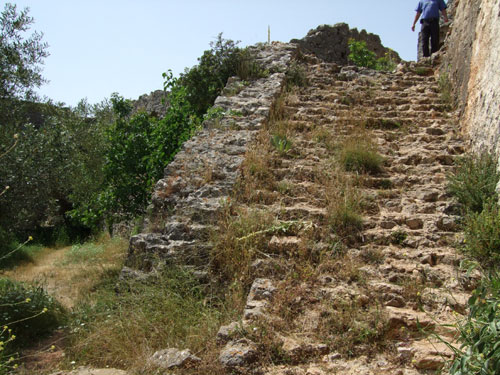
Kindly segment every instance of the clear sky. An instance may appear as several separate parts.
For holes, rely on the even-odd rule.
[[[395,50],[406,60],[416,60],[417,33],[412,33],[410,29],[414,17],[417,0],[257,0],[250,1],[234,0],[47,0],[7,0],[20,8],[29,7],[31,16],[36,20],[33,29],[44,33],[44,39],[49,45],[50,56],[46,59],[43,74],[50,82],[41,88],[40,93],[58,102],[74,105],[82,98],[87,98],[90,103],[96,103],[116,92],[125,97],[134,99],[143,94],[162,88],[162,73],[171,68],[175,75],[196,64],[197,59],[221,31],[226,39],[240,40],[241,47],[267,41],[267,28],[271,26],[271,39],[286,42],[293,38],[303,38],[309,30],[323,24],[348,23],[351,28],[365,29],[380,36],[384,45]]]

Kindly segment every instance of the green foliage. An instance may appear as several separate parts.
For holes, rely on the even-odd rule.
[[[448,110],[452,107],[453,103],[453,93],[452,84],[449,77],[448,73],[445,72],[440,75],[438,79],[438,83],[440,94],[440,98],[442,103],[448,106]]]
[[[359,203],[352,199],[346,199],[343,201],[339,202],[334,208],[330,210],[328,217],[328,223],[333,233],[335,233],[340,239],[354,239],[363,228],[363,219],[359,212]]]
[[[396,64],[394,58],[394,52],[391,50],[385,54],[385,56],[378,59],[377,60],[375,69],[381,71],[388,71],[388,72],[392,71],[396,68]]]
[[[235,73],[239,77],[243,80],[246,81],[259,78],[265,78],[269,76],[270,72],[262,68],[255,59],[252,53],[248,48],[244,48],[239,51],[238,58],[238,62],[237,69]]]
[[[463,249],[468,255],[486,265],[496,265],[500,259],[500,213],[496,201],[491,200],[483,209],[480,213],[474,212],[469,212],[466,216],[464,222],[464,244]]]
[[[484,153],[479,155],[467,155],[457,160],[456,164],[456,168],[453,174],[448,175],[448,191],[455,197],[462,207],[464,214],[471,212],[480,213],[492,198],[496,196],[495,188],[500,178],[500,174],[497,170],[496,161],[492,154]]]
[[[308,82],[306,72],[303,66],[298,63],[297,61],[293,61],[288,69],[285,74],[286,76],[286,87],[288,91],[293,87],[304,87],[308,85]]]
[[[405,231],[401,229],[398,230],[393,232],[392,232],[390,236],[390,240],[392,244],[401,245],[403,245],[404,241],[407,239],[408,235],[409,234]]]
[[[483,280],[473,293],[468,302],[469,308],[469,312],[467,318],[459,324],[460,340],[462,344],[460,350],[455,350],[456,355],[450,370],[450,374],[455,375],[495,375],[499,373],[500,365],[500,343],[499,339],[500,331],[500,276],[497,271],[492,271]]]
[[[78,109],[72,110],[58,106],[40,103],[36,108],[41,119],[38,124],[22,123],[28,117],[20,113],[19,118],[7,123],[7,133],[18,134],[19,143],[0,162],[0,178],[10,189],[0,197],[0,224],[21,239],[31,235],[43,242],[55,242],[60,227],[67,227],[68,238],[73,239],[85,235],[86,231],[75,223],[67,214],[77,205],[82,204],[101,187],[103,158],[104,154],[104,125],[95,118],[82,116]],[[0,144],[6,144],[7,140],[3,138]]]
[[[0,18],[0,99],[20,97],[27,98],[33,96],[33,87],[39,87],[44,81],[40,73],[41,71],[40,65],[43,64],[43,59],[48,56],[47,49],[48,45],[42,42],[43,34],[35,32],[28,36],[26,34],[33,23],[33,18],[28,15],[29,9],[27,8],[18,13],[16,5],[6,3]]]
[[[238,43],[231,40],[224,39],[221,32],[215,41],[210,43],[211,49],[204,52],[202,56],[198,59],[198,65],[186,70],[180,77],[180,81],[178,86],[184,87],[186,98],[196,116],[201,117],[213,104],[216,98],[220,93],[224,87],[228,78],[237,74],[238,69],[241,69],[241,51],[237,46]],[[247,79],[247,77],[242,77],[242,79]]]
[[[271,137],[271,143],[274,148],[281,154],[285,154],[289,152],[290,151],[292,146],[292,142],[285,136],[281,136],[277,134]]]
[[[170,72],[164,74],[165,82],[165,89],[168,93],[169,106],[165,116],[159,120],[142,112],[129,117],[131,108],[127,101],[117,95],[112,98],[113,105],[118,118],[107,133],[108,139],[108,147],[105,157],[104,174],[105,188],[98,198],[98,202],[102,203],[101,213],[106,212],[107,219],[112,221],[119,219],[134,217],[144,212],[150,197],[152,188],[158,179],[162,176],[164,168],[173,158],[183,143],[192,136],[199,126],[200,121],[187,99],[187,90]]]
[[[99,256],[103,254],[104,250],[104,245],[89,242],[85,244],[77,244],[72,246],[65,256],[65,258],[63,261],[63,265],[72,264],[87,264],[92,263],[97,261]]]
[[[394,61],[393,55],[392,51],[387,52],[384,57],[377,59],[376,54],[372,51],[369,50],[365,41],[357,41],[353,39],[349,39],[348,45],[350,53],[348,57],[356,66],[379,70],[382,71],[391,71],[395,69],[396,65]]]
[[[348,43],[350,53],[348,57],[350,61],[351,61],[357,66],[370,68],[375,70],[376,64],[376,54],[368,49],[365,41],[357,41],[351,38]]]
[[[14,350],[32,344],[34,340],[38,340],[59,326],[64,320],[64,311],[57,301],[47,294],[43,288],[39,284],[31,285],[23,284],[6,279],[0,279],[0,317],[2,324],[6,324],[15,336],[15,339],[8,345]],[[0,337],[0,341],[7,339],[8,330],[3,337]]]

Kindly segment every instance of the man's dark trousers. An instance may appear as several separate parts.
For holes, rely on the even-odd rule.
[[[422,19],[422,27],[421,31],[422,35],[422,39],[423,57],[429,57],[431,53],[436,53],[439,49],[439,18],[434,18],[432,19]],[[431,52],[429,52],[429,38],[431,42]]]

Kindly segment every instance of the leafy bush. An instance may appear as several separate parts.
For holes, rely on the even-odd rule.
[[[500,212],[496,201],[492,201],[479,213],[475,212],[471,212],[465,217],[464,226],[464,238],[465,242],[463,248],[468,255],[478,260],[482,263],[492,265],[497,264],[500,259]]]
[[[48,295],[40,285],[27,285],[12,281],[8,279],[0,279],[0,318],[2,322],[3,328],[0,328],[0,342],[7,343],[7,346],[0,345],[0,373],[12,365],[11,360],[7,359],[15,355],[15,351],[32,344],[34,340],[38,340],[59,326],[64,320],[64,312],[61,306],[52,297]]]
[[[468,302],[469,308],[469,312],[467,318],[459,324],[460,340],[462,344],[460,350],[454,349],[456,355],[450,370],[450,374],[455,375],[497,375],[500,368],[500,343],[499,339],[500,323],[500,276],[497,272],[491,271],[489,275],[483,279],[478,288],[476,288]]]
[[[455,172],[448,176],[448,190],[458,201],[461,204],[464,214],[470,212],[480,213],[490,200],[496,196],[495,188],[500,178],[500,174],[497,170],[496,159],[490,154],[484,153],[479,155],[467,155],[457,160]]]
[[[394,62],[393,55],[392,51],[386,53],[384,57],[377,59],[376,54],[372,51],[369,50],[365,41],[357,41],[353,39],[349,39],[348,45],[350,53],[348,57],[356,66],[379,70],[384,71],[392,71],[396,66]]]
[[[196,116],[201,117],[213,104],[216,98],[220,93],[226,84],[229,77],[237,75],[238,69],[245,76],[241,79],[248,79],[257,69],[252,63],[249,55],[236,46],[239,43],[231,40],[224,39],[221,32],[215,41],[210,43],[211,49],[204,51],[203,55],[198,59],[198,64],[190,69],[187,69],[180,77],[179,86],[185,87],[185,96]]]
[[[350,53],[348,57],[356,66],[365,67],[375,69],[376,65],[376,54],[368,49],[365,41],[357,41],[351,38],[348,43]]]

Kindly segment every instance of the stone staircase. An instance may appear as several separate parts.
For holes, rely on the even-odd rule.
[[[465,151],[457,130],[455,117],[446,111],[431,67],[409,63],[400,64],[396,72],[388,73],[324,63],[312,57],[306,57],[304,65],[309,85],[288,94],[283,111],[288,128],[293,130],[293,149],[273,163],[272,175],[286,187],[275,202],[257,204],[258,209],[272,212],[278,220],[301,222],[303,229],[273,234],[268,243],[268,256],[254,262],[253,268],[256,279],[249,294],[242,324],[250,331],[270,327],[280,354],[262,362],[258,360],[259,343],[249,334],[239,339],[230,333],[238,324],[222,327],[219,340],[223,344],[220,361],[230,368],[259,368],[264,374],[418,374],[439,372],[453,356],[452,351],[434,333],[452,344],[457,339],[453,325],[466,310],[468,295],[476,280],[457,269],[460,259],[452,245],[459,238],[457,208],[446,192],[446,174],[451,170],[454,159]],[[385,160],[381,173],[351,175],[361,194],[364,208],[363,229],[354,241],[349,241],[341,255],[336,255],[331,236],[318,229],[327,226],[329,197],[324,184],[324,176],[336,172],[331,166],[342,140],[360,131],[371,140]],[[291,281],[289,273],[277,274],[269,264],[275,262],[289,270],[300,266],[294,254],[302,249],[308,252],[313,260],[313,276]],[[356,328],[361,333],[352,350],[343,350],[341,343]],[[353,327],[345,331],[339,330],[339,319],[350,313]],[[286,310],[291,310],[292,318],[286,321]],[[381,320],[375,323],[375,313]]]

